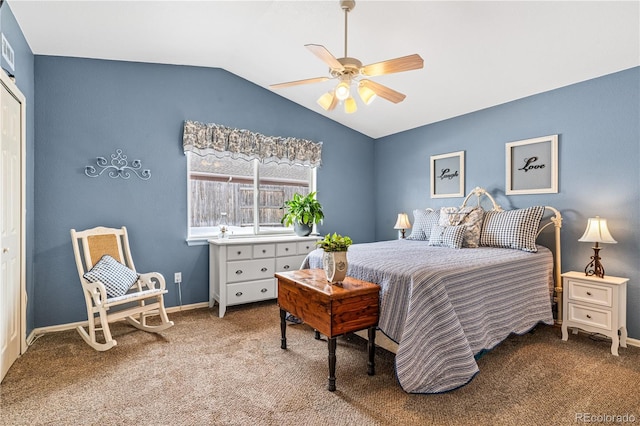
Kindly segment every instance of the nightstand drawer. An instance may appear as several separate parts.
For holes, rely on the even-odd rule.
[[[575,301],[604,306],[608,307],[612,307],[612,288],[607,286],[600,285],[598,286],[583,282],[580,281],[568,280],[568,296],[570,301]]]
[[[594,308],[576,304],[570,303],[568,305],[568,320],[577,324],[582,324],[611,331],[612,327],[612,318],[611,311]]]

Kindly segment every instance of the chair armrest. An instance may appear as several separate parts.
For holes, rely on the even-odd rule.
[[[84,289],[91,297],[95,306],[99,306],[107,301],[107,296],[106,289],[103,284],[99,281],[92,283],[86,281],[82,283]]]
[[[140,280],[144,286],[151,290],[158,288],[165,291],[166,284],[165,280],[162,274],[155,272],[151,272],[149,273],[138,274],[140,275],[139,281]]]

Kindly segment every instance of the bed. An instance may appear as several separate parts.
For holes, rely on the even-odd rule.
[[[479,371],[475,357],[494,347],[512,333],[524,334],[540,323],[553,324],[552,303],[555,294],[557,305],[561,307],[560,252],[559,232],[562,219],[557,209],[543,206],[504,211],[483,188],[475,188],[465,199],[461,207],[442,208],[437,211],[414,211],[414,225],[410,238],[353,245],[348,250],[348,275],[379,284],[381,288],[379,330],[397,345],[395,362],[397,378],[402,388],[408,393],[442,393],[467,384]],[[537,236],[548,227],[555,228],[555,258],[550,249],[536,243]],[[307,256],[301,268],[322,268],[322,250],[318,249]],[[481,198],[491,201],[491,208],[486,210],[481,207]],[[468,212],[481,216],[479,228]],[[477,200],[476,206],[469,205],[474,195]],[[427,214],[432,222],[423,220]]]

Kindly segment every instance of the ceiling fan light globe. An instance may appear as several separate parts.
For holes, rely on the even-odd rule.
[[[355,99],[352,97],[348,97],[344,102],[344,108],[346,113],[355,113],[357,110],[357,105]]]
[[[365,85],[361,84],[360,84],[358,88],[358,92],[361,99],[365,105],[370,105],[373,101],[377,96],[375,92]]]
[[[338,100],[343,101],[350,97],[350,87],[348,83],[344,81],[342,81],[336,86],[335,91],[335,96],[336,96]]]
[[[335,105],[336,100],[333,92],[331,91],[324,94],[319,98],[318,97],[317,103],[326,111],[332,109]]]

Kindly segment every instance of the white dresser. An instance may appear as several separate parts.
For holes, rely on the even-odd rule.
[[[626,327],[626,286],[629,279],[610,276],[601,277],[587,276],[582,272],[569,272],[562,274],[564,291],[562,333],[562,340],[568,340],[568,327],[574,327],[573,333],[577,334],[578,328],[589,332],[599,333],[612,338],[611,353],[617,356],[619,346],[626,347],[627,332]]]
[[[280,236],[274,237],[215,239],[209,240],[210,259],[209,272],[209,306],[213,307],[215,302],[219,302],[219,317],[223,317],[228,306],[264,300],[277,298],[277,285],[273,273],[299,269],[307,254],[316,249],[315,242],[321,238],[315,237]]]

